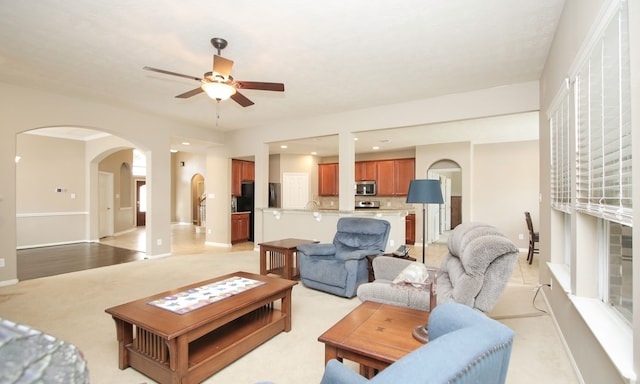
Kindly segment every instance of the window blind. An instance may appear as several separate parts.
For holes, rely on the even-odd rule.
[[[628,21],[625,12],[618,12],[579,70],[576,78],[577,128],[576,152],[576,210],[627,225],[632,226],[632,176],[630,80]]]
[[[569,96],[567,91],[563,91],[560,101],[556,108],[550,113],[551,155],[551,206],[556,209],[560,210],[567,213],[571,213],[571,186],[569,132],[569,118],[570,114],[569,107]]]

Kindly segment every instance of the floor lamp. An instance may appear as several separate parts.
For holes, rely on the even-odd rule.
[[[426,241],[426,204],[442,204],[444,203],[439,180],[431,179],[415,179],[410,181],[410,183],[406,203],[419,203],[423,204],[422,229],[422,262],[425,263]]]

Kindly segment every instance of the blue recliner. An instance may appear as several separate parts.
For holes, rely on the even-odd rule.
[[[332,243],[324,243],[306,244],[298,246],[298,258],[301,282],[307,287],[349,298],[354,297],[359,285],[368,281],[368,262],[365,256],[383,253],[386,247],[390,229],[389,221],[371,218],[353,217],[343,217],[338,220],[337,231]]]
[[[329,361],[320,384],[356,384],[360,383],[383,384],[400,383],[409,384],[481,383],[501,384],[505,383],[512,348],[514,333],[511,329],[497,321],[489,318],[480,312],[462,304],[451,302],[438,305],[431,313],[428,326],[429,342],[391,365],[369,380],[360,375],[351,368],[335,360]]]

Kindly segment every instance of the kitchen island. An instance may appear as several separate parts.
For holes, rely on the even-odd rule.
[[[360,209],[349,211],[333,209],[296,209],[265,208],[259,209],[262,231],[262,241],[272,241],[287,238],[302,238],[327,243],[332,242],[336,229],[338,219],[342,217],[368,217],[387,220],[391,226],[386,252],[390,252],[394,250],[400,245],[405,243],[405,217],[414,211],[403,209]]]

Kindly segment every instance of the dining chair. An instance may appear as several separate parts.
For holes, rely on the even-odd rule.
[[[529,246],[527,260],[529,264],[532,264],[534,254],[539,253],[539,249],[535,246],[539,241],[539,232],[535,232],[533,226],[530,214],[527,210],[525,213],[526,222],[529,233]]]

